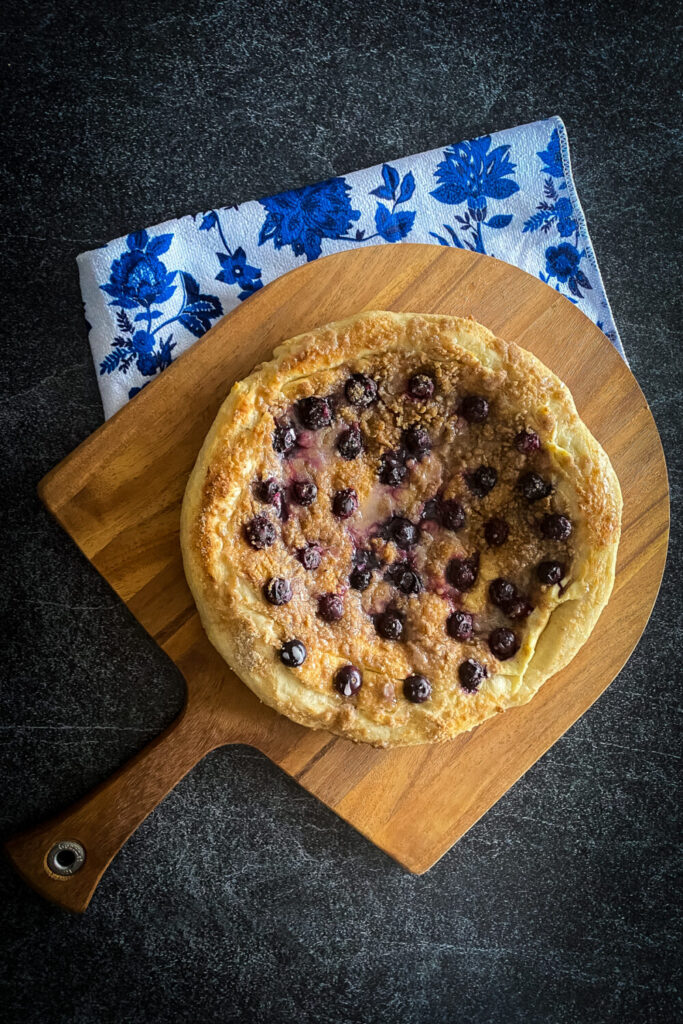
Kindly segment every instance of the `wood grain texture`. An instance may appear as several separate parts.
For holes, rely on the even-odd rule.
[[[65,814],[10,841],[7,851],[24,878],[45,896],[70,909],[84,911],[108,863],[135,828],[172,787],[206,752],[222,744],[242,741],[259,749],[362,833],[412,872],[424,872],[577,720],[617,674],[635,646],[651,612],[664,568],[668,536],[668,492],[666,468],[655,424],[636,381],[604,335],[574,305],[545,284],[508,264],[468,251],[423,245],[360,248],[304,265],[265,287],[221,322],[42,481],[39,491],[44,503],[185,675],[188,704],[175,724],[124,768]],[[258,702],[214,651],[202,631],[183,573],[178,536],[180,505],[188,473],[216,412],[233,381],[244,376],[280,342],[305,330],[365,309],[379,309],[471,315],[498,334],[531,350],[569,385],[581,416],[611,457],[624,493],[624,517],[614,593],[589,641],[567,668],[548,682],[528,706],[510,711],[441,746],[378,750],[300,727]],[[66,880],[51,876],[44,861],[55,839],[79,839],[88,853],[82,871]]]

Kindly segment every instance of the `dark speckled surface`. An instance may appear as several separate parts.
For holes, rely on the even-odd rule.
[[[127,230],[214,205],[232,203],[499,128],[560,113],[568,127],[577,183],[608,292],[631,364],[652,407],[668,454],[674,502],[680,495],[681,358],[675,300],[678,296],[680,117],[675,88],[675,6],[655,0],[645,4],[372,3],[367,5],[195,0],[69,4],[52,1],[6,5],[2,63],[5,121],[2,359],[0,492],[3,526],[2,832],[4,836],[74,800],[169,723],[183,700],[179,675],[38,504],[37,480],[101,423],[102,415],[80,301],[74,256]],[[209,756],[146,822],[115,861],[84,918],[70,917],[35,897],[3,863],[0,868],[2,1019],[13,1022],[212,1022],[553,1024],[674,1021],[681,1009],[675,973],[680,951],[676,918],[677,694],[679,549],[674,544],[663,589],[644,638],[628,666],[593,708],[430,873],[412,878],[249,748],[226,748]]]

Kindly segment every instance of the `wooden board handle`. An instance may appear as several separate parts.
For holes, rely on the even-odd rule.
[[[170,727],[107,780],[57,817],[9,840],[5,848],[16,869],[28,884],[43,896],[64,908],[82,913],[87,907],[104,872],[116,854],[134,831],[190,769],[220,742],[205,721],[200,709],[188,705]]]

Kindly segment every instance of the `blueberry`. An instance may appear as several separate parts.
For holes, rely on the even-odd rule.
[[[416,373],[408,379],[407,390],[409,395],[413,398],[420,400],[425,400],[431,398],[434,393],[435,385],[433,378],[424,373]]]
[[[360,548],[355,548],[353,556],[353,563],[355,567],[374,569],[379,568],[380,562],[373,550]]]
[[[298,415],[301,421],[306,428],[312,431],[317,431],[329,425],[332,421],[332,411],[328,400],[317,396],[313,396],[299,400],[297,404]]]
[[[283,454],[289,451],[295,447],[297,442],[297,435],[293,426],[289,423],[285,423],[276,425],[273,435],[272,442],[273,448],[278,454]]]
[[[547,497],[552,491],[552,485],[535,472],[528,472],[520,477],[518,481],[518,486],[523,496],[527,502],[532,503]]]
[[[455,610],[449,617],[446,623],[446,629],[449,636],[454,639],[463,642],[467,640],[472,636],[473,630],[473,617],[470,613],[460,610]]]
[[[270,578],[264,586],[263,591],[265,597],[268,602],[274,605],[282,605],[288,603],[292,597],[292,590],[291,583],[287,580],[283,578]]]
[[[497,470],[491,466],[482,465],[472,472],[466,474],[466,480],[469,488],[474,495],[478,497],[484,497],[494,488],[497,482],[498,476]]]
[[[398,487],[403,481],[407,473],[407,468],[405,465],[403,454],[397,451],[387,451],[381,457],[379,471],[379,479],[381,483],[391,487]]]
[[[407,595],[418,594],[423,590],[423,584],[421,576],[412,568],[407,568],[402,572],[400,580],[397,585],[402,592]]]
[[[518,451],[528,455],[533,453],[539,450],[541,446],[539,435],[533,431],[523,429],[514,437],[514,444]]]
[[[461,413],[466,420],[471,423],[482,423],[488,418],[489,412],[489,403],[483,396],[477,395],[468,395],[463,400],[461,406]]]
[[[476,556],[472,556],[466,559],[456,558],[451,559],[447,567],[446,575],[447,581],[458,590],[462,592],[470,590],[475,584],[478,576],[478,560]]]
[[[528,617],[533,609],[532,605],[522,597],[516,597],[503,605],[503,610],[506,616],[513,620],[522,620]]]
[[[402,550],[406,550],[415,545],[417,541],[418,530],[407,518],[399,516],[393,516],[387,523],[385,527],[385,535],[391,540]]]
[[[344,460],[352,460],[362,453],[363,447],[361,431],[358,425],[354,424],[343,432],[337,437],[336,444],[337,450]]]
[[[415,674],[406,678],[403,685],[403,694],[406,699],[412,703],[422,703],[428,700],[431,695],[431,684],[423,675]]]
[[[563,564],[557,561],[544,561],[539,564],[537,568],[537,577],[542,584],[551,585],[560,583],[565,573],[565,568]]]
[[[278,517],[284,522],[289,521],[290,509],[285,493],[281,492],[274,502],[274,506],[276,509]]]
[[[511,582],[503,578],[497,578],[490,583],[488,592],[491,602],[496,606],[502,608],[509,602],[520,597],[515,585]]]
[[[297,480],[292,483],[291,487],[292,499],[298,504],[305,507],[309,506],[316,500],[318,489],[315,483],[311,481],[307,481]]]
[[[460,664],[458,668],[458,675],[461,686],[468,692],[476,692],[480,684],[488,674],[485,666],[473,659],[467,659]]]
[[[400,639],[402,635],[404,627],[402,617],[396,612],[392,610],[387,610],[376,617],[375,624],[376,632],[385,639],[395,641]]]
[[[358,498],[354,489],[350,488],[346,488],[335,492],[332,499],[332,511],[337,518],[346,519],[350,517],[358,508]]]
[[[273,477],[257,482],[255,486],[255,492],[258,499],[262,502],[268,504],[276,504],[281,495],[281,488],[278,482]]]
[[[378,400],[378,386],[372,378],[360,373],[352,375],[347,381],[345,387],[345,395],[348,402],[352,405],[361,408],[367,408]]]
[[[410,453],[416,457],[420,458],[425,455],[431,450],[432,442],[429,434],[427,430],[417,425],[412,425],[404,432],[403,439],[406,447]]]
[[[496,658],[501,661],[506,660],[514,656],[519,648],[519,644],[515,633],[511,630],[505,627],[500,627],[495,629],[490,633],[488,641],[490,649]]]
[[[551,540],[562,541],[568,539],[572,532],[573,527],[570,519],[566,516],[562,514],[547,514],[542,519],[540,525],[541,531],[544,537]]]
[[[313,570],[319,567],[321,560],[321,553],[319,548],[315,545],[309,545],[302,548],[297,551],[297,558],[306,570]]]
[[[355,567],[352,571],[349,578],[350,586],[357,591],[365,591],[372,581],[372,571],[368,568]]]
[[[465,511],[462,505],[455,499],[448,499],[441,501],[439,509],[439,521],[443,527],[452,531],[456,531],[462,528],[465,523]]]
[[[360,689],[362,685],[362,676],[358,669],[353,665],[347,664],[338,669],[334,677],[334,687],[343,697],[350,697],[356,694]]]
[[[318,613],[321,618],[329,622],[334,622],[338,621],[343,617],[344,611],[344,604],[342,598],[338,595],[332,593],[328,593],[320,596],[318,600]]]
[[[295,639],[284,642],[280,651],[280,659],[286,667],[293,668],[300,666],[305,660],[307,653],[305,645],[300,640]]]
[[[441,517],[440,509],[441,505],[440,499],[438,497],[434,497],[427,500],[424,505],[421,515],[421,521],[440,521]]]
[[[509,534],[509,527],[507,521],[501,518],[492,518],[486,522],[484,529],[484,533],[487,544],[492,547],[498,547],[502,545],[507,541]]]
[[[245,535],[250,545],[257,550],[265,549],[274,543],[276,536],[275,526],[266,516],[258,515],[249,521],[245,526]]]
[[[519,592],[516,586],[509,581],[499,577],[489,584],[489,597],[493,604],[501,609],[511,619],[522,619],[527,617],[533,609],[531,605]]]
[[[412,568],[404,562],[398,562],[390,566],[386,574],[386,579],[395,586],[403,593],[407,595],[416,594],[421,592],[423,588],[423,584],[421,576]]]

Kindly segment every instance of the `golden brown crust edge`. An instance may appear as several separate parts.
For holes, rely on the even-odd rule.
[[[326,729],[352,739],[380,746],[404,745],[447,740],[507,708],[528,702],[548,678],[568,664],[589,636],[609,598],[613,586],[622,507],[620,486],[607,456],[578,415],[569,389],[537,358],[515,344],[502,341],[474,320],[440,315],[401,314],[373,310],[311,331],[283,343],[271,359],[233,387],[205,440],[187,485],[181,516],[181,542],[186,575],[208,637],[227,662],[260,699],[306,727]],[[404,725],[383,725],[301,683],[296,674],[272,659],[273,644],[278,640],[260,595],[236,577],[228,587],[216,579],[215,534],[205,528],[217,492],[224,510],[238,501],[251,457],[250,435],[285,381],[352,361],[381,348],[406,346],[406,324],[416,319],[437,329],[423,356],[443,357],[453,345],[468,351],[485,366],[504,370],[511,382],[553,421],[553,455],[566,474],[559,488],[578,525],[573,581],[535,638],[533,651],[516,683],[506,676],[479,695],[476,704],[446,727],[427,716],[410,718]],[[219,477],[212,477],[213,464],[223,467]]]

